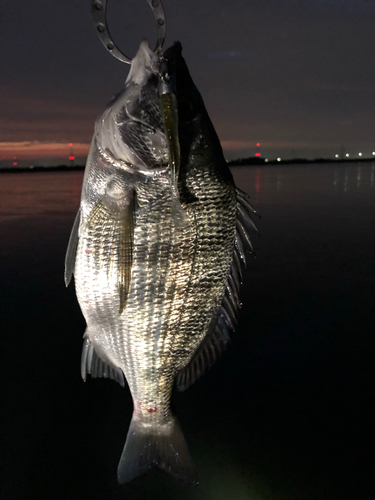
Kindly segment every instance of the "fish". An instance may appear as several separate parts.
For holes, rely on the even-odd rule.
[[[88,376],[111,378],[123,386],[128,385],[133,399],[133,414],[117,472],[118,483],[123,484],[155,466],[188,484],[197,484],[197,473],[178,421],[171,409],[172,388],[183,391],[196,381],[218,358],[227,345],[230,332],[234,330],[241,304],[239,297],[246,252],[253,253],[248,232],[255,227],[252,217],[256,212],[250,203],[248,195],[236,188],[216,132],[182,55],[182,46],[178,41],[162,54],[150,51],[147,41],[143,41],[132,63],[123,90],[114,97],[102,115],[97,120],[84,174],[80,207],[72,229],[65,260],[65,282],[67,287],[73,274],[78,301],[87,324],[82,351],[81,373],[84,381]]]

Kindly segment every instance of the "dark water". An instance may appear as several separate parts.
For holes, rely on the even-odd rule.
[[[374,475],[374,406],[375,186],[375,164],[365,164],[236,168],[232,170],[238,186],[250,193],[263,219],[258,224],[262,236],[253,238],[258,258],[248,260],[240,321],[230,347],[217,364],[187,392],[175,395],[174,405],[199,473],[200,483],[195,489],[184,485],[155,470],[122,487],[117,486],[115,474],[131,417],[132,402],[128,391],[107,380],[81,381],[79,371],[81,344],[85,325],[72,287],[65,289],[63,278],[64,253],[80,195],[82,173],[5,174],[0,176],[1,298],[1,455],[0,500],[27,499],[53,500],[170,499],[227,500],[375,500]]]

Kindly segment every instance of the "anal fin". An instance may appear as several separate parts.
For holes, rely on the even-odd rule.
[[[109,378],[114,380],[120,384],[123,388],[125,385],[125,378],[121,368],[116,366],[102,353],[101,353],[99,348],[95,347],[87,336],[85,334],[81,360],[81,375],[83,380],[86,381],[88,373],[93,378]]]

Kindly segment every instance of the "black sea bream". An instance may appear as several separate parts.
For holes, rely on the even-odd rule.
[[[130,480],[154,465],[187,482],[196,483],[195,470],[184,438],[170,407],[172,388],[184,390],[212,364],[225,346],[239,307],[238,293],[241,279],[241,260],[245,259],[246,244],[251,246],[247,233],[252,224],[250,215],[253,211],[245,194],[236,189],[215,131],[182,57],[180,44],[176,43],[162,56],[153,53],[143,41],[131,67],[124,90],[114,98],[97,122],[85,171],[80,208],[73,228],[66,259],[66,284],[74,271],[77,298],[87,323],[82,356],[82,376],[109,377],[124,385],[126,378],[134,403],[134,411],[123,453],[118,468],[119,483]],[[176,105],[163,101],[163,84],[160,69],[162,63],[167,66]]]

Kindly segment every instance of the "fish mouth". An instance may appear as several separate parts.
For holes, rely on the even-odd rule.
[[[143,40],[140,45],[140,46],[136,55],[132,60],[130,70],[125,82],[125,85],[131,83],[142,86],[146,83],[150,75],[158,75],[159,71],[159,59],[158,55],[153,52],[150,48],[147,40]]]

